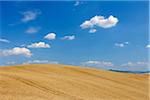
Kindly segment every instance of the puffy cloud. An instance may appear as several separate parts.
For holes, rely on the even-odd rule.
[[[128,42],[124,42],[122,43],[115,43],[115,46],[123,48],[121,47],[124,47],[130,43]]]
[[[22,64],[49,64],[47,63],[52,64],[58,64],[58,62],[57,61],[53,61],[43,60],[32,60],[30,61],[25,62]]]
[[[25,32],[30,34],[35,33],[37,33],[40,29],[40,27],[29,27]]]
[[[39,14],[41,14],[41,12],[36,10],[37,11],[27,11],[22,13],[23,17],[21,20],[21,21],[25,23],[36,19]]]
[[[45,43],[46,42],[37,42],[39,43],[34,43],[30,45],[26,46],[29,48],[50,48],[51,46],[50,45]]]
[[[89,33],[94,33],[98,30],[94,29],[91,29],[90,28]]]
[[[54,33],[50,33],[48,34],[43,38],[50,40],[52,40],[56,38],[56,34]]]
[[[6,39],[0,38],[0,42],[9,43],[10,41]]]
[[[73,35],[71,36],[65,36],[61,39],[66,40],[74,40],[75,38],[75,36]]]
[[[148,64],[149,63],[140,61],[138,62],[128,62],[120,65],[120,66],[129,67],[133,67],[142,66],[140,67],[144,66],[148,66]]]
[[[124,47],[125,46],[124,43],[115,43],[115,46],[120,47]]]
[[[81,3],[78,1],[76,1],[74,5],[75,6],[77,6]]]
[[[103,16],[97,16],[97,15],[93,17],[89,20],[83,22],[80,26],[82,29],[91,28],[95,27],[96,26],[104,28],[110,28],[116,25],[118,22],[119,21],[118,18],[115,17],[111,15],[107,18],[106,18]]]
[[[96,67],[106,67],[104,66],[108,67],[111,67],[115,65],[111,62],[105,61],[103,61],[91,60],[89,61],[83,62],[82,64],[83,66]]]
[[[124,42],[124,44],[128,45],[130,43],[128,42]]]
[[[0,50],[0,56],[6,56],[19,55],[24,55],[26,57],[31,57],[32,55],[31,51],[30,50],[26,48],[14,47],[14,48],[6,50]]]
[[[149,43],[146,47],[146,48],[150,48],[150,44]]]

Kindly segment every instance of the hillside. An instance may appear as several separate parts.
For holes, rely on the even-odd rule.
[[[134,74],[117,72],[107,71],[89,68],[80,68],[80,67],[52,64],[51,65],[45,64],[34,64],[32,65],[24,65],[9,67],[0,67],[0,100],[149,100],[148,97],[148,74]]]

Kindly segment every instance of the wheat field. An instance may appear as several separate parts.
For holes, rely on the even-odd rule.
[[[91,68],[83,68],[75,66],[71,66],[55,64],[32,64],[30,65],[21,65],[8,67],[0,67],[0,100],[150,100],[148,94],[149,85],[148,74],[133,74],[117,72],[107,71]]]

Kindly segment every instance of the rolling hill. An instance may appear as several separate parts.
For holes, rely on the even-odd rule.
[[[0,100],[149,100],[148,95],[148,84],[149,86],[148,74],[139,74],[127,73],[108,71],[90,68],[83,68],[75,66],[71,66],[54,64],[33,64],[29,65],[21,65],[8,67],[0,67]]]

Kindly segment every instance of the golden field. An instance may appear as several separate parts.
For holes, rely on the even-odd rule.
[[[133,74],[117,72],[107,71],[91,68],[84,68],[72,66],[63,65],[51,64],[33,64],[29,65],[22,65],[7,67],[0,67],[0,100],[150,100],[148,97],[148,84],[149,86],[148,74]]]

